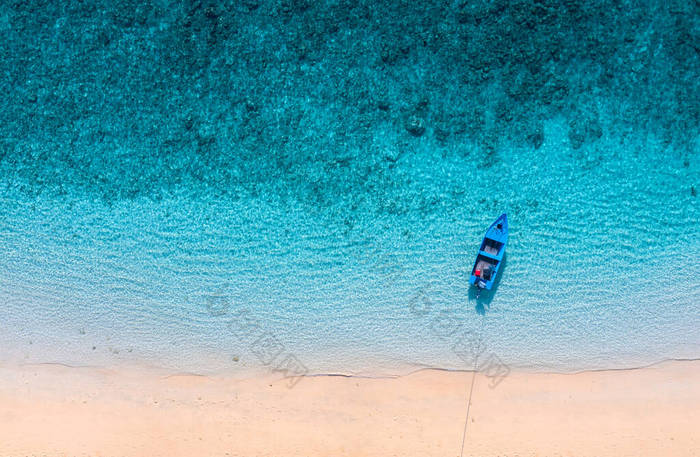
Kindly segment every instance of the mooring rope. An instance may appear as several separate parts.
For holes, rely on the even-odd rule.
[[[479,355],[478,353],[475,357],[468,397],[462,440],[461,448],[460,457],[463,457],[466,435],[469,418],[471,402],[475,380],[477,372],[477,367]],[[481,340],[481,336],[483,332],[483,325],[485,318],[484,316],[481,320],[481,324],[479,328],[478,341],[480,345]]]

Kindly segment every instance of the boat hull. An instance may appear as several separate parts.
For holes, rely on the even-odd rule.
[[[491,290],[495,282],[503,260],[508,237],[508,226],[507,215],[504,213],[495,220],[488,229],[484,236],[470,275],[469,283],[481,289]]]

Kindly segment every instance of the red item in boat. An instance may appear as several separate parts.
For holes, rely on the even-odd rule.
[[[481,275],[481,271],[477,269],[478,270],[475,270],[474,274],[476,275],[474,276],[479,276]]]

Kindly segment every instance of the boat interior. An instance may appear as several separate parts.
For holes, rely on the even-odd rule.
[[[493,255],[498,255],[504,244],[500,242],[488,238],[484,238],[480,250]]]
[[[484,256],[482,255],[478,255],[475,265],[472,271],[472,275],[474,275],[476,270],[480,270],[482,273],[488,269],[494,270],[498,264],[498,261]]]

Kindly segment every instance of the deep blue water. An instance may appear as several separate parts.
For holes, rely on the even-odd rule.
[[[311,2],[302,0],[217,2],[173,2],[0,3],[0,133],[0,362],[46,362],[108,366],[131,362],[201,372],[274,369],[291,355],[312,373],[399,373],[418,367],[469,368],[452,348],[468,335],[481,335],[488,352],[512,367],[556,371],[640,366],[669,358],[700,358],[700,178],[700,8],[696,2]],[[508,212],[511,230],[506,262],[496,291],[477,300],[467,286],[468,274],[485,228],[502,212]]]

